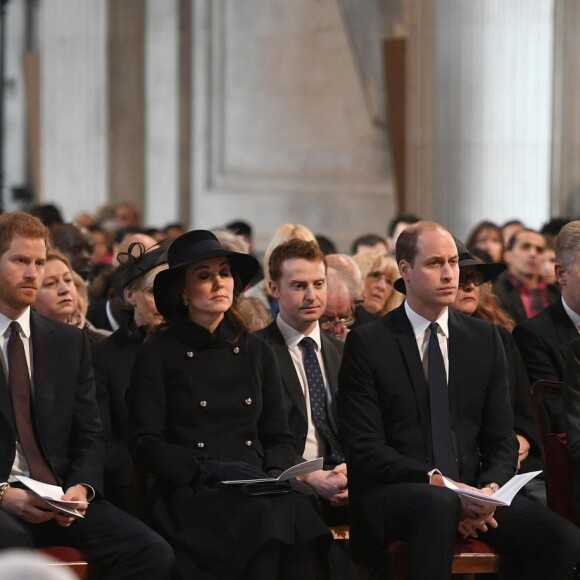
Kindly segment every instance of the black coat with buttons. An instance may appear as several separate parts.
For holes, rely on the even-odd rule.
[[[177,549],[183,549],[191,559],[191,566],[183,576],[204,570],[213,574],[238,575],[245,564],[264,543],[273,540],[294,543],[296,534],[303,539],[312,539],[326,533],[324,525],[307,501],[295,492],[278,496],[245,497],[236,489],[226,488],[217,481],[215,469],[224,462],[243,461],[272,474],[277,474],[294,464],[295,452],[283,400],[280,372],[271,346],[254,336],[244,334],[236,343],[233,329],[224,321],[213,336],[205,328],[177,316],[168,326],[144,345],[136,359],[127,396],[132,436],[132,451],[138,467],[155,478],[152,513],[153,523]]]

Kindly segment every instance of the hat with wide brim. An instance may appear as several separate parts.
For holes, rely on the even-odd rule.
[[[163,316],[168,317],[172,314],[170,310],[171,299],[170,292],[175,282],[185,267],[201,261],[224,256],[228,258],[231,270],[239,278],[242,288],[246,286],[256,273],[259,267],[259,263],[253,256],[228,250],[223,247],[217,238],[212,232],[205,230],[192,230],[175,239],[169,248],[167,253],[168,269],[160,272],[156,276],[154,282],[154,296],[157,309]]]
[[[482,273],[484,277],[482,283],[483,283],[493,280],[507,268],[506,263],[489,263],[483,262],[473,256],[459,239],[454,236],[454,240],[457,248],[459,261],[458,262],[459,268],[471,267]],[[406,290],[404,282],[401,277],[394,282],[394,288],[401,293],[406,294]]]

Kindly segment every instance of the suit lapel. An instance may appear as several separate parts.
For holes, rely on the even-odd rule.
[[[290,399],[303,416],[305,422],[307,422],[307,416],[305,399],[304,394],[297,375],[295,367],[283,337],[274,321],[265,329],[265,337],[274,348],[280,369],[284,386]]]
[[[559,339],[558,346],[564,360],[566,360],[568,348],[571,341],[579,336],[578,332],[571,321],[562,304],[561,299],[551,305],[556,330]]]
[[[390,324],[404,360],[406,368],[411,384],[416,396],[420,419],[425,441],[431,442],[430,423],[429,396],[427,382],[424,374],[423,367],[416,339],[410,322],[405,312],[403,303],[384,320],[386,324]]]
[[[16,433],[15,423],[8,381],[3,368],[2,367],[0,374],[0,411],[11,428],[14,433]]]
[[[47,432],[48,426],[48,420],[52,414],[52,409],[54,397],[54,385],[53,377],[59,377],[57,368],[59,356],[52,336],[54,329],[45,319],[31,311],[31,334],[32,344],[34,397],[37,426],[42,440],[42,434]]]

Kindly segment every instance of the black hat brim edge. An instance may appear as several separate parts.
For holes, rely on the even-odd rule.
[[[223,256],[228,258],[232,271],[240,278],[242,289],[246,286],[254,276],[259,268],[259,263],[257,259],[250,255],[222,249],[210,250],[192,260],[179,263],[166,270],[159,272],[154,279],[154,297],[158,312],[165,317],[169,317],[167,295],[176,279],[180,274],[183,269],[191,264],[205,260]]]
[[[484,274],[484,283],[494,279],[504,271],[506,270],[507,266],[505,263],[483,263],[469,259],[464,261],[460,261],[459,265],[460,269],[463,267],[472,267]],[[398,278],[394,283],[394,289],[403,294],[406,294],[406,290],[403,278]]]

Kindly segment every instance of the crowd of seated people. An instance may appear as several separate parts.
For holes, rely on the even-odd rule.
[[[375,540],[397,539],[398,530],[384,529],[364,511],[377,503],[365,503],[377,487],[410,481],[440,487],[442,473],[459,483],[493,492],[514,474],[542,468],[528,391],[533,381],[545,377],[563,381],[567,352],[580,327],[580,221],[564,220],[536,232],[515,219],[501,226],[485,220],[473,228],[464,246],[456,237],[451,247],[445,229],[410,214],[395,217],[383,234],[363,234],[353,241],[350,254],[338,254],[332,241],[300,224],[281,224],[273,233],[261,262],[253,257],[252,227],[239,220],[208,230],[189,231],[181,223],[146,229],[132,203],[104,208],[96,217],[84,212],[67,224],[52,205],[31,211],[45,223],[50,246],[31,306],[34,312],[82,330],[92,358],[92,396],[99,411],[103,478],[92,493],[155,530],[173,548],[170,574],[165,544],[155,535],[146,538],[165,558],[152,577],[328,578],[357,578],[355,561],[371,569],[380,567],[370,548]],[[431,336],[419,320],[440,321],[443,358],[454,355],[451,311],[491,324],[498,336],[506,383],[481,386],[498,398],[502,388],[511,412],[501,416],[502,424],[477,426],[486,437],[497,428],[505,440],[501,459],[479,447],[480,462],[498,461],[503,467],[485,475],[468,472],[455,437],[451,439],[459,470],[446,471],[433,449],[420,458],[412,451],[413,476],[386,457],[364,446],[359,437],[380,431],[384,447],[404,456],[408,449],[383,421],[391,414],[380,410],[391,380],[373,354],[372,340],[385,340],[383,358],[398,366],[398,333],[415,332],[419,354],[405,354],[405,364],[429,378],[426,349]],[[504,524],[491,512],[458,503],[455,526],[460,536],[486,539],[486,532]],[[256,484],[224,485],[222,481],[274,478],[290,466],[322,456],[323,467],[284,484],[275,481],[264,491]],[[569,535],[553,578],[580,559],[580,536]],[[545,520],[524,502],[519,509],[557,538],[571,531],[556,519]],[[428,293],[429,277],[436,268],[451,280],[439,303]],[[520,493],[547,511],[544,482],[540,475]],[[351,525],[354,550],[331,541],[328,526]],[[370,415],[350,415],[342,400],[354,408],[370,393],[380,401]],[[560,405],[552,409],[554,427],[560,431],[580,427]],[[413,247],[417,257],[430,250],[425,239],[433,244],[434,262],[428,269],[404,252]],[[380,467],[371,487],[360,453],[366,453]],[[83,547],[92,559],[106,571],[110,557]],[[16,489],[14,474],[31,474],[25,462],[2,481]],[[438,578],[450,577],[448,546],[440,548],[446,555]],[[451,401],[452,425],[466,409]],[[373,542],[367,539],[369,523],[378,528]],[[488,534],[503,551],[503,540],[495,532]],[[402,524],[400,539],[415,541]],[[363,395],[355,381],[358,375],[369,392]],[[422,433],[427,450],[436,436]],[[442,248],[456,253],[443,259],[437,253]],[[438,525],[430,522],[429,533],[438,534]],[[403,434],[407,418],[397,416]],[[549,546],[543,534],[538,545]],[[425,574],[411,565],[411,574]],[[74,531],[77,520],[65,523]]]

